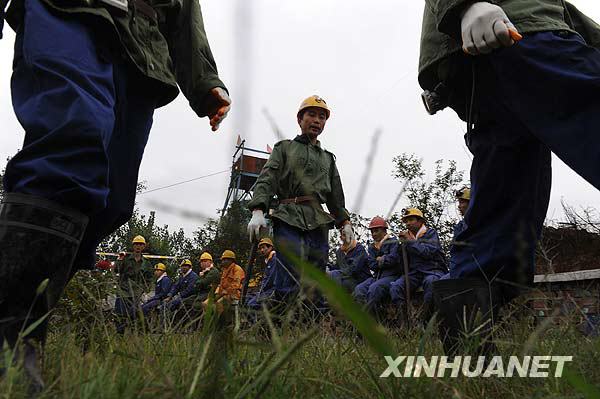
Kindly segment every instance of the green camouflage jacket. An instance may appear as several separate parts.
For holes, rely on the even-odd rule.
[[[189,101],[191,108],[201,117],[206,116],[209,109],[209,90],[215,87],[226,88],[219,78],[216,65],[206,36],[199,0],[148,0],[147,4],[151,5],[157,16],[156,21],[135,9],[131,0],[128,12],[104,4],[99,0],[41,0],[60,13],[79,15],[90,23],[96,18],[102,31],[112,40],[119,44],[123,55],[143,74],[157,83],[159,96],[159,106],[167,104],[178,95],[178,85]],[[23,17],[24,0],[12,0],[7,13],[7,21],[16,32],[19,28]]]
[[[197,292],[201,295],[207,295],[211,288],[214,288],[219,285],[221,272],[219,270],[216,266],[213,266],[208,272],[202,275],[201,276],[199,272],[199,277],[197,281],[196,286]]]
[[[306,135],[301,135],[292,140],[282,140],[276,144],[256,183],[253,194],[253,198],[248,205],[251,210],[260,209],[267,212],[272,199],[275,195],[280,200],[303,196],[313,195],[320,203],[279,204],[271,216],[297,228],[307,231],[326,226],[330,228],[334,225],[340,226],[345,220],[349,220],[349,214],[345,207],[345,200],[340,177],[335,162],[335,156],[329,151],[322,149],[319,142],[315,145],[311,145]],[[325,212],[320,204],[326,204],[330,213]]]
[[[445,80],[451,69],[449,62],[458,63],[471,57],[462,53],[460,43],[460,13],[464,7],[473,2],[468,0],[425,0],[425,7],[423,17],[419,66],[419,83],[424,89],[431,90],[441,81]],[[588,44],[596,47],[600,45],[600,27],[593,21],[582,13],[569,3],[561,0],[493,0],[488,2],[501,6],[520,33],[524,34],[543,31],[570,31],[579,33]]]

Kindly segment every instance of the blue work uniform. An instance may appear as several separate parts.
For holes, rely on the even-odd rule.
[[[442,277],[447,271],[444,255],[440,243],[438,234],[436,230],[428,227],[425,233],[420,237],[415,240],[404,241],[401,245],[405,246],[407,254],[409,272],[408,277],[409,288],[411,292],[422,287],[424,292],[424,303],[430,303],[432,295],[431,284]],[[406,275],[399,278],[390,284],[390,295],[393,303],[400,306],[405,302],[406,294]]]
[[[67,9],[78,7],[86,12],[59,12],[42,0],[22,0],[11,2],[23,20],[15,21],[16,35],[11,88],[14,112],[26,132],[22,148],[8,163],[3,181],[5,191],[41,197],[80,211],[90,218],[72,269],[93,268],[96,248],[101,241],[130,218],[134,207],[139,168],[152,124],[154,109],[165,104],[165,85],[149,76],[160,67],[149,60],[146,73],[137,68],[129,57],[112,25],[105,20],[111,14],[98,2],[58,2]],[[190,58],[195,60],[201,50],[191,42],[188,50],[176,53],[166,46],[163,53],[154,48],[140,52],[143,58],[156,52],[165,59],[179,55],[181,59],[177,65],[177,78],[184,79],[188,74]],[[213,87],[222,86],[217,81],[208,79],[215,74],[196,61],[195,74],[207,76],[207,85],[202,97]],[[152,37],[135,37],[141,46],[153,46],[160,37],[160,44],[167,44],[157,28],[152,28]],[[137,21],[132,15],[131,29],[139,34],[142,25],[148,27],[152,23],[140,14]],[[203,31],[201,27],[189,26],[194,32],[176,40],[187,43]],[[191,104],[201,104],[200,96],[196,95]],[[203,54],[207,64],[213,63],[212,57]],[[169,60],[163,64],[173,68],[173,62]],[[191,83],[182,89],[189,94]],[[91,16],[95,12],[103,18]]]
[[[389,298],[389,287],[390,283],[398,279],[401,274],[401,260],[398,240],[394,237],[387,237],[379,249],[373,243],[368,246],[368,263],[369,267],[373,272],[376,277],[371,277],[356,286],[353,296],[358,303],[365,304],[368,311],[373,311],[387,299]],[[384,257],[381,263],[377,261],[377,257]]]
[[[361,243],[357,243],[355,247],[346,252],[340,247],[336,252],[336,263],[330,267],[329,276],[349,291],[353,292],[357,285],[372,277],[368,264],[368,258],[367,251]]]
[[[144,314],[148,314],[152,310],[159,306],[164,298],[166,298],[168,294],[171,290],[173,284],[171,279],[164,273],[157,281],[155,285],[155,292],[153,296],[145,302],[142,306],[142,310]]]
[[[271,299],[275,299],[276,285],[277,274],[286,273],[282,268],[276,252],[273,250],[266,261],[266,265],[264,275],[260,285],[259,290],[256,294],[248,300],[246,306],[252,309],[258,310],[261,308],[261,304]]]
[[[167,296],[174,299],[167,303],[167,308],[170,310],[174,310],[178,308],[186,298],[193,296],[197,291],[197,281],[199,277],[192,269],[185,275],[180,277],[177,281],[172,287],[170,291]]]

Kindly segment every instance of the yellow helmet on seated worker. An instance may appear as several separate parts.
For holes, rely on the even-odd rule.
[[[425,219],[424,218],[422,211],[416,208],[407,208],[403,210],[402,217],[402,221],[404,222],[406,218],[411,217],[416,217],[421,219]]]
[[[306,109],[311,107],[315,107],[320,108],[325,110],[327,120],[330,116],[330,110],[325,100],[320,97],[316,95],[312,95],[304,100],[301,104],[297,114],[298,117],[300,117],[301,112]]]
[[[211,254],[207,252],[203,252],[200,257],[200,261],[204,260],[208,260],[213,261],[213,258]]]
[[[221,258],[221,260],[225,259],[229,259],[236,260],[236,256],[234,252],[230,250],[225,250],[222,255]]]
[[[264,244],[266,245],[270,245],[272,248],[274,245],[271,239],[269,238],[264,238],[262,239],[261,239],[258,245],[259,247]]]
[[[456,198],[459,199],[463,199],[469,201],[470,201],[470,188],[464,188],[462,189],[457,191],[456,194]]]
[[[180,267],[184,266],[185,265],[192,267],[192,263],[191,260],[187,259],[186,259],[181,262]]]
[[[133,244],[139,243],[146,244],[146,241],[144,237],[140,235],[138,235],[134,237],[132,241]]]
[[[167,270],[166,264],[165,266],[163,263],[159,263],[155,265],[154,270],[158,270],[165,271]]]

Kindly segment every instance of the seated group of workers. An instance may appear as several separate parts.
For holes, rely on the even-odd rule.
[[[388,232],[388,223],[381,217],[374,217],[368,226],[374,241],[366,248],[355,240],[349,245],[343,245],[336,251],[336,264],[330,267],[329,275],[352,293],[355,300],[364,305],[368,311],[376,313],[384,303],[391,301],[400,310],[404,309],[407,284],[411,293],[420,288],[424,290],[424,303],[431,303],[431,284],[444,276],[447,272],[445,259],[436,230],[426,226],[423,214],[418,208],[404,209],[402,220],[408,228],[395,237]],[[403,246],[406,253],[403,257]]]
[[[148,315],[151,311],[174,312],[184,307],[187,312],[201,310],[208,304],[208,297],[211,290],[215,289],[215,299],[218,303],[239,301],[242,289],[242,283],[245,277],[245,272],[236,262],[236,254],[230,250],[225,250],[220,259],[220,263],[218,267],[213,263],[213,258],[209,252],[202,253],[200,257],[200,269],[198,273],[194,272],[192,262],[188,258],[182,261],[179,268],[179,278],[174,282],[167,274],[167,268],[165,264],[159,263],[154,266],[155,287],[153,295],[142,301],[141,299],[145,288],[149,286],[149,273],[151,269],[147,259],[141,255],[146,246],[145,238],[138,236],[133,239],[133,253],[123,257],[115,262],[115,270],[119,275],[119,290],[115,306],[116,316],[135,318],[140,308],[144,315]],[[117,331],[122,332],[127,324],[122,320],[117,325]]]
[[[434,228],[426,226],[422,211],[416,208],[408,208],[403,211],[402,220],[407,229],[395,236],[390,233],[386,220],[378,216],[373,218],[368,226],[373,240],[367,248],[355,240],[349,243],[341,236],[342,245],[336,251],[335,262],[328,267],[328,275],[352,294],[357,303],[363,304],[368,311],[377,314],[384,304],[391,302],[402,312],[405,308],[407,287],[412,292],[422,288],[424,303],[430,304],[432,296],[432,282],[447,277],[448,270],[437,232]],[[189,310],[202,308],[206,305],[210,291],[215,288],[215,298],[218,303],[236,303],[240,301],[245,272],[236,262],[236,257],[232,250],[225,250],[222,255],[219,268],[214,265],[212,256],[206,251],[200,257],[200,273],[193,272],[191,260],[187,259],[181,263],[178,280],[174,283],[166,272],[167,268],[162,262],[154,266],[155,288],[154,295],[143,302],[140,308],[146,316],[153,310],[175,312],[183,306]],[[257,290],[246,298],[245,304],[249,309],[260,310],[263,304],[271,308],[276,304],[284,301],[289,293],[289,287],[298,286],[297,274],[287,269],[284,263],[279,260],[271,238],[262,238],[258,246],[259,252],[265,263],[265,269]],[[125,297],[124,292],[135,292],[131,288],[136,276],[144,267],[145,259],[140,256],[137,263],[135,255],[145,248],[142,236],[134,238],[134,253],[124,259],[117,261],[116,270],[120,272],[121,296],[117,298],[116,311],[123,313],[119,308],[125,304],[140,303],[135,294]]]
[[[390,301],[400,309],[404,309],[407,282],[410,292],[422,288],[424,292],[424,302],[430,304],[432,296],[431,284],[448,274],[445,258],[436,230],[425,225],[423,214],[418,208],[405,209],[402,219],[408,229],[395,237],[388,232],[388,223],[381,217],[374,217],[368,226],[374,241],[366,248],[355,240],[346,245],[343,235],[341,239],[343,243],[337,250],[335,263],[328,266],[328,275],[351,293],[357,302],[363,304],[367,310],[375,313],[386,303]],[[260,243],[259,248],[266,261],[266,270],[257,294],[249,299],[246,304],[250,308],[259,310],[263,303],[269,306],[278,301],[285,299],[289,287],[294,285],[297,273],[287,270],[284,263],[279,261],[270,239],[263,239]],[[402,246],[406,254],[406,275]]]

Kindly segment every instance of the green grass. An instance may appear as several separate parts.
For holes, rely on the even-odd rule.
[[[176,398],[197,397],[224,398],[247,397],[274,398],[383,398],[400,397],[471,398],[537,398],[584,397],[586,387],[600,385],[600,340],[589,340],[569,326],[554,326],[544,332],[527,352],[533,355],[573,355],[574,359],[567,369],[572,378],[458,378],[380,379],[380,375],[387,365],[383,358],[362,341],[357,339],[348,323],[326,320],[312,325],[286,325],[273,329],[277,334],[278,346],[257,326],[243,326],[236,336],[229,327],[217,329],[208,334],[198,331],[187,333],[170,332],[163,334],[132,332],[122,336],[114,334],[111,327],[105,330],[108,335],[98,342],[92,342],[87,352],[83,353],[76,333],[60,334],[56,328],[50,336],[45,355],[45,378],[48,385],[41,398]],[[388,334],[390,343],[397,354],[416,355],[421,345],[423,355],[442,355],[441,345],[434,337],[422,343],[423,330],[415,329],[407,331],[401,330]],[[524,344],[533,331],[526,319],[520,319],[498,334],[502,355],[521,354]],[[12,370],[0,383],[0,395],[13,398],[26,397],[25,388],[18,370]]]
[[[599,398],[600,374],[600,338],[590,339],[581,335],[572,324],[545,323],[535,327],[528,309],[519,304],[511,308],[516,314],[494,332],[501,355],[556,355],[573,356],[573,361],[568,363],[562,378],[464,378],[379,378],[387,365],[382,355],[444,355],[433,322],[426,329],[416,322],[409,328],[385,330],[350,300],[348,294],[329,282],[323,275],[307,267],[303,271],[306,280],[318,285],[336,310],[336,316],[327,316],[319,320],[311,320],[296,307],[278,319],[265,311],[260,316],[261,324],[250,324],[242,311],[241,322],[236,324],[231,311],[219,320],[209,311],[201,329],[175,329],[150,323],[152,328],[134,328],[122,336],[115,333],[111,316],[101,312],[94,292],[104,295],[101,291],[85,290],[84,301],[73,299],[68,290],[62,305],[52,318],[49,337],[44,356],[44,376],[47,386],[40,398],[285,398],[518,398]],[[4,377],[0,377],[0,398],[27,398],[23,377],[18,367],[10,367]],[[11,363],[0,358],[0,367]]]

